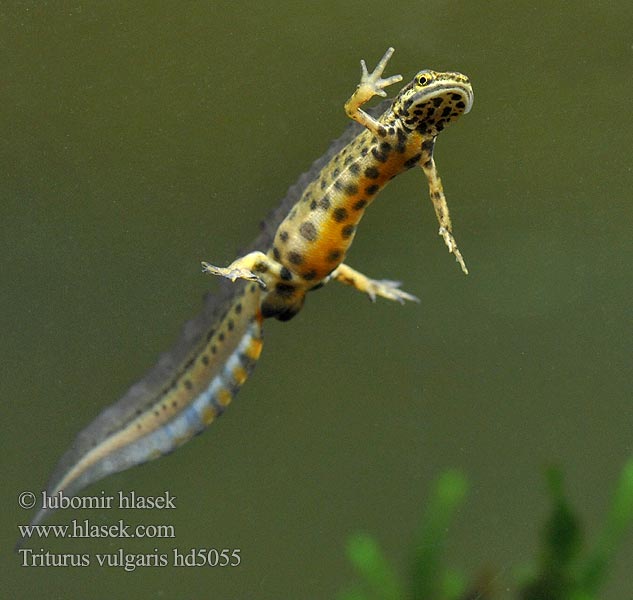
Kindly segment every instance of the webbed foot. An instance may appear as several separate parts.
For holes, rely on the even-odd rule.
[[[420,302],[419,298],[400,289],[401,282],[390,280],[377,280],[369,279],[365,291],[372,302],[375,302],[377,296],[396,301],[403,305],[405,300]]]
[[[235,267],[231,265],[228,267],[218,267],[202,261],[203,272],[214,275],[224,277],[234,282],[238,279],[242,279],[258,283],[262,289],[266,288],[265,282],[257,275],[247,268]]]

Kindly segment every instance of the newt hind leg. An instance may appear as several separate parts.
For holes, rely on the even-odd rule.
[[[401,282],[390,280],[376,280],[368,277],[345,264],[341,264],[331,273],[330,278],[351,286],[360,291],[366,293],[373,303],[377,296],[396,301],[403,305],[405,300],[420,302],[420,300],[415,296],[399,289]]]
[[[242,279],[258,283],[262,289],[266,289],[270,283],[271,277],[278,278],[281,265],[271,260],[265,253],[258,251],[250,253],[235,260],[227,267],[218,267],[202,261],[203,272],[224,277],[234,282],[238,279]]]

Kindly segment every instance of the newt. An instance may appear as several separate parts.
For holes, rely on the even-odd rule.
[[[468,78],[460,73],[421,70],[392,100],[378,107],[381,114],[361,108],[375,96],[386,96],[385,88],[402,80],[400,75],[381,77],[394,49],[390,47],[370,74],[363,60],[361,81],[345,105],[346,114],[355,122],[290,190],[281,204],[262,224],[262,231],[241,257],[225,268],[202,263],[204,272],[221,276],[219,292],[206,298],[203,312],[185,325],[177,345],[161,357],[156,365],[118,400],[81,431],[52,474],[47,489],[48,497],[60,493],[72,498],[89,485],[109,475],[169,453],[204,430],[222,414],[252,372],[262,350],[262,323],[267,317],[286,321],[297,315],[304,303],[306,294],[333,280],[350,285],[375,300],[378,296],[401,302],[418,299],[399,288],[399,282],[369,278],[343,262],[364,212],[384,186],[398,174],[417,166],[424,172],[439,225],[439,233],[465,273],[469,273],[453,236],[447,203],[433,157],[436,138],[443,129],[471,109],[474,94]],[[41,508],[31,522],[40,523],[51,511]]]

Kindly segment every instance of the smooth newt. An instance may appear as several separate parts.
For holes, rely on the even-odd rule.
[[[394,50],[390,47],[371,74],[362,60],[361,82],[344,107],[348,116],[356,121],[290,190],[281,205],[263,222],[261,233],[244,255],[224,269],[203,262],[204,272],[224,276],[219,293],[206,299],[204,311],[186,325],[176,346],[159,360],[146,376],[130,388],[120,400],[103,411],[91,424],[81,431],[52,474],[47,490],[49,497],[60,492],[72,497],[90,484],[106,476],[169,453],[206,428],[225,409],[254,368],[262,348],[262,323],[265,318],[290,319],[302,308],[306,293],[334,279],[368,294],[373,301],[377,295],[400,302],[418,299],[399,289],[399,282],[370,279],[343,262],[365,210],[384,186],[398,174],[418,165],[424,171],[440,228],[439,232],[466,274],[466,267],[453,237],[448,208],[433,156],[436,137],[448,124],[470,110],[474,98],[468,77],[456,72],[419,71],[377,118],[360,108],[374,96],[386,96],[384,88],[402,80],[400,74],[383,79],[381,75]],[[41,509],[31,523],[41,522],[50,511]]]

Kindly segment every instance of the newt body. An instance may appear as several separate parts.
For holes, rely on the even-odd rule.
[[[434,140],[446,125],[470,109],[473,97],[469,79],[458,73],[419,72],[377,119],[360,109],[374,95],[385,96],[383,88],[402,79],[398,76],[380,78],[393,49],[389,49],[373,73],[369,74],[364,64],[360,85],[346,104],[346,113],[356,121],[289,191],[287,197],[262,225],[262,232],[245,254],[225,269],[204,263],[204,271],[226,277],[235,283],[222,280],[220,293],[206,299],[204,312],[186,325],[177,345],[160,359],[157,365],[117,402],[105,410],[79,434],[54,471],[47,489],[49,496],[62,492],[71,497],[92,483],[108,475],[169,453],[208,426],[228,405],[255,366],[262,347],[262,323],[265,318],[290,319],[302,308],[306,293],[334,279],[350,285],[368,294],[373,301],[377,295],[400,302],[418,299],[399,289],[397,282],[371,279],[343,263],[361,217],[378,192],[397,174],[419,165],[426,174],[442,237],[466,273],[466,268],[453,238],[448,210],[433,158]],[[40,510],[31,523],[39,523],[50,511]]]
[[[376,120],[360,107],[375,95],[385,95],[383,88],[402,79],[399,75],[382,80],[382,73],[394,49],[389,49],[373,72],[368,74],[364,61],[361,83],[345,106],[347,114],[366,129],[331,158],[329,162],[306,188],[301,197],[277,229],[272,246],[267,253],[253,252],[241,257],[224,269],[203,262],[206,272],[230,278],[257,281],[266,292],[262,299],[262,316],[286,320],[292,318],[303,306],[306,292],[319,287],[333,278],[369,294],[372,299],[377,295],[400,301],[415,298],[400,290],[393,281],[370,279],[343,263],[347,251],[353,240],[357,226],[367,207],[386,184],[398,174],[419,165],[426,175],[441,234],[465,273],[467,269],[452,235],[452,226],[442,186],[434,163],[433,152],[436,137],[449,123],[470,110],[474,98],[468,77],[456,72],[441,73],[429,70],[422,71],[400,91],[389,108]]]

